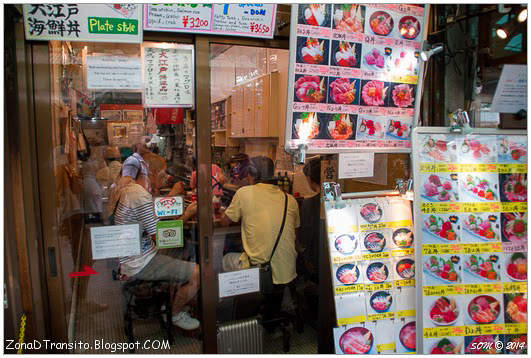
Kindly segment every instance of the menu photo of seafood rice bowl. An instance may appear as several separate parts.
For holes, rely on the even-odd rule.
[[[498,163],[527,163],[527,157],[528,153],[527,148],[527,137],[521,136],[498,136]]]
[[[450,136],[444,135],[427,135],[422,137],[421,162],[426,162],[455,163],[457,159],[456,154],[456,142],[454,138]]]
[[[464,324],[467,325],[500,323],[497,321],[503,321],[501,314],[502,304],[503,300],[500,294],[491,294],[487,295],[464,295],[469,299],[467,307],[467,315]]]
[[[499,234],[500,227],[499,213],[463,213],[461,216],[463,223],[463,241],[468,242],[475,242],[479,241],[488,242],[493,242],[500,241],[500,232]]]
[[[459,178],[462,196],[462,201],[479,202],[495,202],[499,201],[498,176],[494,173],[460,173]]]
[[[422,194],[423,199],[433,202],[455,202],[459,200],[457,174],[449,174],[451,175],[443,174],[439,175],[435,174],[421,174]]]
[[[385,222],[384,211],[387,206],[385,201],[377,198],[375,199],[363,199],[359,200],[359,212],[360,220],[357,221],[361,224],[374,224],[380,222]]]
[[[459,224],[459,216],[451,214],[423,214],[422,217],[423,222],[422,225],[422,231],[428,235],[423,237],[423,242],[428,243],[456,243],[460,241],[461,228]]]
[[[356,4],[335,4],[333,14],[333,25],[336,30],[352,33],[353,32],[363,33],[364,29],[365,6],[360,5]]]
[[[496,137],[492,136],[476,136],[470,135],[463,138],[457,138],[458,143],[459,157],[460,162],[464,164],[471,163],[496,163],[498,158],[497,152]]]
[[[333,40],[332,45],[332,61],[331,65],[342,67],[355,68],[360,68],[360,59],[362,50],[362,45],[359,43],[350,42]]]
[[[308,103],[319,103],[324,102],[326,98],[326,94],[327,80],[325,77],[304,75],[295,75],[296,80],[294,85],[295,91],[295,99],[298,101]]]
[[[293,138],[295,139],[308,140],[313,139],[319,136],[320,130],[320,126],[319,115],[315,112],[305,112],[299,113],[295,112],[293,115],[294,119],[294,127]]]
[[[313,26],[330,27],[330,4],[299,4],[299,23],[302,24]]]
[[[428,307],[428,316],[424,316],[425,327],[450,326],[458,326],[462,324],[460,296],[429,296],[424,298],[426,301],[426,307]]]
[[[334,331],[334,336],[339,335],[339,338],[335,338],[336,342],[338,342],[339,349],[336,348],[336,353],[351,354],[366,354],[373,353],[374,349],[374,337],[369,329],[361,326],[356,326],[348,325],[346,331],[342,332],[343,327],[335,328]]]
[[[474,254],[470,255],[464,255],[464,268],[467,278],[465,281],[470,282],[477,282],[479,283],[499,281],[501,276],[501,258],[495,254]]]
[[[328,65],[328,48],[329,40],[321,39],[313,37],[297,37],[297,47],[299,51],[297,59],[297,62],[307,64]]]
[[[416,352],[416,321],[410,321],[400,328],[398,332],[398,339],[401,344],[406,350],[406,352]],[[399,348],[398,352],[401,353],[401,351]]]
[[[527,212],[513,213],[501,213],[502,225],[502,241],[507,242],[520,243],[524,242],[527,243]]]
[[[331,119],[328,123],[327,130],[329,137],[334,140],[344,140],[351,139],[354,133],[353,127],[355,122],[356,116],[349,114],[341,114],[337,113],[332,115]]]
[[[423,273],[424,271],[423,280],[425,285],[453,284],[462,283],[462,268],[460,262],[461,261],[460,256],[454,255],[432,255],[423,257]]]

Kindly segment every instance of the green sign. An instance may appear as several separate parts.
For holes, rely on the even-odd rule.
[[[88,29],[89,33],[106,34],[122,34],[137,35],[139,26],[138,25],[138,20],[134,19],[115,18],[95,17],[88,17]]]
[[[158,221],[156,225],[156,240],[157,248],[161,249],[168,248],[183,247],[183,220],[166,220],[164,221]]]

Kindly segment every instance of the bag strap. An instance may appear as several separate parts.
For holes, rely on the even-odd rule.
[[[288,200],[287,194],[284,192],[283,191],[285,199],[284,204],[284,210],[282,222],[279,233],[278,235],[274,246],[270,258],[267,263],[270,263],[280,239],[284,228],[287,210]]]

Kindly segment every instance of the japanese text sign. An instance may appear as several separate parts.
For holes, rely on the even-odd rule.
[[[146,107],[193,107],[194,101],[194,52],[193,45],[172,45],[170,47],[155,44],[143,46],[144,82],[144,103]]]
[[[276,4],[144,4],[144,29],[149,30],[180,32],[205,33],[211,34],[268,38],[273,38],[276,9]]]
[[[27,40],[57,40],[80,41],[107,42],[142,43],[142,7],[137,4],[23,4],[24,13],[25,33]]]

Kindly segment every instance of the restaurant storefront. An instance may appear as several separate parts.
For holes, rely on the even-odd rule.
[[[488,125],[488,117],[478,106],[489,99],[466,92],[465,111],[459,109],[454,76],[448,69],[443,86],[438,84],[448,51],[438,49],[445,7],[424,5],[268,4],[123,4],[35,5],[5,5],[4,210],[5,340],[13,340],[13,350],[4,344],[4,353],[34,353],[293,353],[439,353],[438,349],[469,354],[474,342],[503,341],[502,354],[527,339],[527,126],[521,112],[503,109],[500,125],[507,130],[473,128]],[[476,66],[486,76],[502,57],[468,65],[462,81],[473,82]],[[261,269],[253,267],[271,260],[274,291],[265,291]],[[438,112],[440,95],[446,96],[443,110],[452,108],[451,124]],[[265,250],[252,240],[257,237],[272,237]],[[476,38],[494,49],[496,41],[475,33]],[[517,60],[497,63],[527,64],[523,49]],[[490,21],[501,20],[495,7],[488,11]],[[516,24],[516,6],[507,18]],[[484,302],[492,308],[480,318]]]

